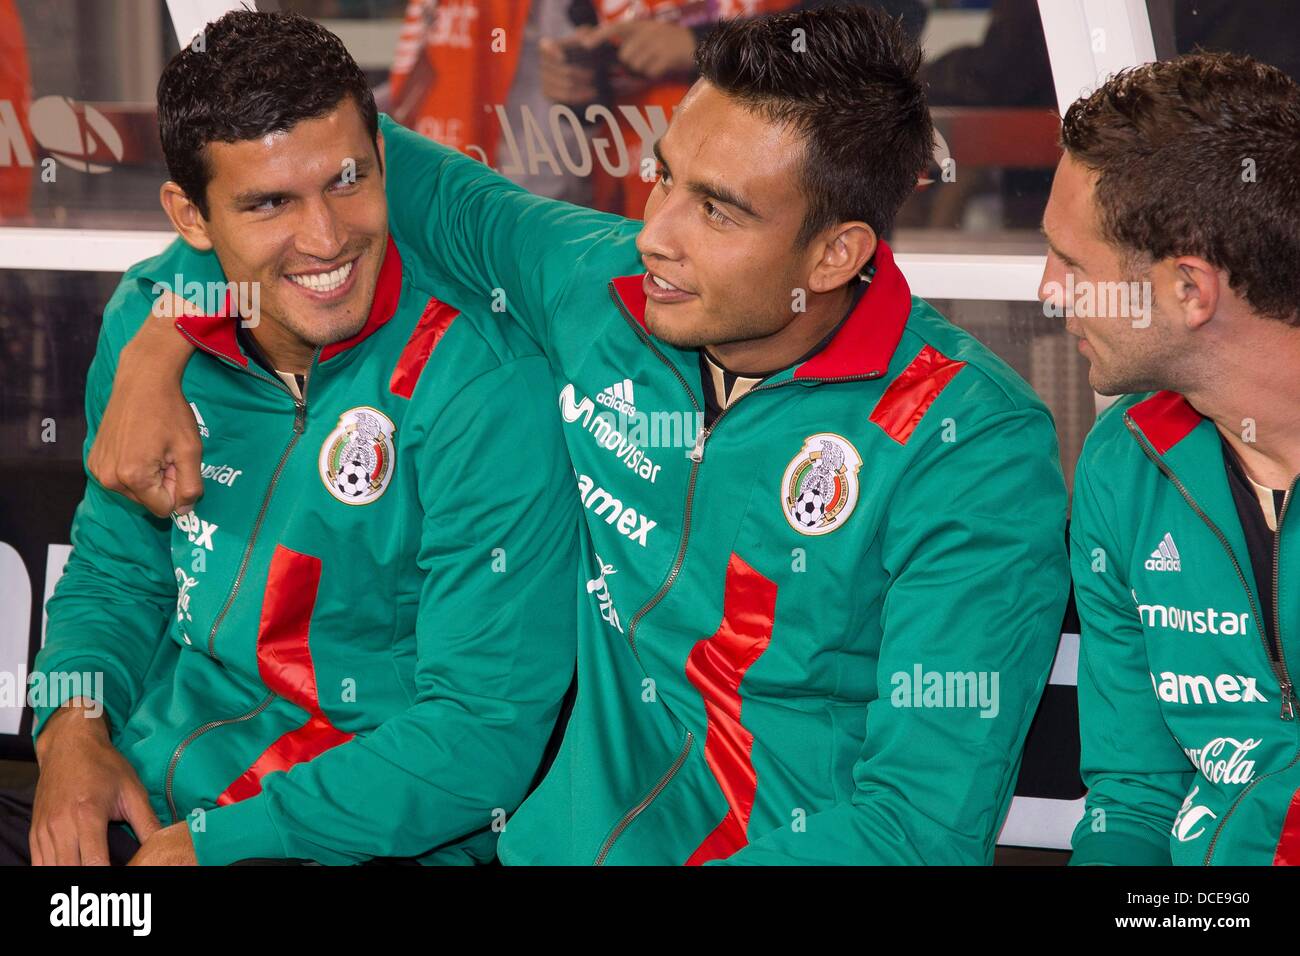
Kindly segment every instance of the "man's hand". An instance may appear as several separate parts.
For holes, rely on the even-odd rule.
[[[694,33],[688,28],[669,22],[653,20],[635,20],[609,24],[598,29],[601,43],[607,40],[618,47],[619,60],[626,68],[651,80],[659,80],[671,74],[689,73],[694,67],[694,57],[697,44]]]
[[[144,841],[161,826],[150,805],[146,791],[133,768],[110,742],[104,716],[90,716],[91,703],[80,698],[69,702],[49,718],[35,744],[40,770],[34,801],[29,846],[33,865],[109,865],[107,834],[109,821],[125,820],[133,827],[138,839]]]
[[[142,843],[141,847],[127,864],[129,866],[197,866],[197,859],[190,830],[187,823],[183,821],[156,831]]]
[[[158,517],[188,513],[202,493],[201,465],[202,447],[192,412],[180,389],[181,376],[194,348],[174,329],[172,316],[195,308],[168,293],[158,300],[151,316],[121,352],[112,390],[87,461],[91,474],[105,488],[136,501]]]
[[[541,80],[543,93],[554,102],[578,106],[593,102],[598,95],[594,67],[589,64],[589,58],[578,57],[576,63],[571,52],[592,50],[598,43],[588,45],[590,39],[598,31],[592,27],[579,27],[573,34],[563,39],[542,38],[538,43],[541,56]]]
[[[619,92],[625,92],[674,74],[689,74],[694,67],[696,39],[691,29],[673,23],[651,20],[631,20],[591,27],[580,27],[563,39],[544,38],[540,41],[542,90],[554,102],[580,106],[594,101],[598,95],[594,64],[597,49],[607,45],[616,48],[618,61],[632,76],[618,83]]]

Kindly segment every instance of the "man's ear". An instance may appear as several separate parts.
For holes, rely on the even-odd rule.
[[[1223,289],[1222,282],[1227,280],[1221,271],[1203,258],[1188,255],[1175,257],[1171,262],[1175,301],[1182,314],[1182,320],[1188,329],[1194,331],[1209,322],[1215,315]]]
[[[160,202],[174,227],[184,241],[199,251],[210,251],[213,247],[213,243],[208,233],[208,223],[200,211],[178,184],[168,180],[160,189]]]
[[[385,179],[386,173],[386,160],[385,141],[383,135],[382,130],[377,130],[376,135],[376,149],[379,165],[379,169],[381,181]]]
[[[837,225],[822,239],[813,241],[815,248],[820,242],[820,256],[814,264],[809,280],[809,290],[815,293],[829,292],[843,286],[864,269],[874,254],[877,244],[877,236],[871,227],[861,222],[850,222]]]

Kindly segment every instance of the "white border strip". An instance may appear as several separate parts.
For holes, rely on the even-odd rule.
[[[1050,674],[1048,683],[1052,685],[1077,686],[1077,677],[1080,646],[1080,635],[1072,633],[1063,633],[1060,638],[1057,651]]]
[[[15,227],[0,227],[0,268],[33,271],[84,271],[121,273],[137,262],[160,253],[177,235],[171,231],[68,229]]]
[[[1014,795],[1006,820],[997,840],[997,845],[1069,850],[1074,829],[1084,814],[1086,798],[1082,797],[1072,801]]]
[[[899,253],[895,258],[914,295],[930,299],[1018,301],[1038,301],[1037,291],[1046,265],[1046,256],[918,253],[914,254]]]
[[[1049,57],[1060,114],[1064,116],[1069,106],[1076,98],[1088,94],[1109,76],[1121,69],[1156,60],[1146,0],[1037,0]]]
[[[158,254],[176,237],[172,231],[71,229],[24,227],[0,227],[0,269],[39,271],[87,271],[121,273],[139,261]],[[1045,265],[1045,256],[948,254],[900,254],[895,258],[914,294],[929,299],[1036,301],[1039,282]]]
[[[239,0],[235,3],[230,0],[166,0],[179,46],[186,46],[199,31],[208,23],[218,19],[227,12],[245,7],[256,10],[255,0]]]

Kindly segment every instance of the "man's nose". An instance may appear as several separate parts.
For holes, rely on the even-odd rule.
[[[328,262],[336,258],[346,245],[347,230],[324,199],[319,198],[306,203],[296,231],[296,248],[300,253]]]
[[[681,217],[685,207],[677,201],[678,195],[674,193],[666,197],[653,210],[649,210],[643,227],[637,236],[636,247],[643,258],[659,258],[672,261],[683,259],[681,244],[679,237]]]
[[[1053,253],[1049,250],[1044,268],[1037,291],[1038,300],[1045,305],[1050,305],[1057,309],[1063,309],[1065,296],[1064,283],[1066,270],[1063,262]]]

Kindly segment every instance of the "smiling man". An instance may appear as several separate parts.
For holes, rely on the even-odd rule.
[[[498,850],[504,863],[988,863],[1010,799],[1025,735],[1053,658],[1066,595],[1065,498],[1050,415],[1025,383],[988,351],[911,294],[883,238],[931,152],[933,132],[917,72],[921,54],[896,22],[873,10],[837,8],[724,23],[699,48],[700,80],[681,103],[657,149],[660,172],[641,224],[532,196],[478,163],[385,121],[395,235],[413,251],[413,268],[457,276],[476,301],[531,337],[549,358],[552,378],[531,400],[559,411],[592,546],[583,558],[577,700],[553,768],[511,820]],[[141,498],[188,501],[198,463],[178,449],[184,416],[170,414],[143,438],[112,437],[100,462],[104,480]],[[126,395],[118,421],[175,397],[168,380],[190,351],[163,322],[142,331],[139,357],[118,377]],[[192,252],[181,246],[155,265],[162,275],[197,266]]]
[[[33,805],[2,801],[0,856],[49,864],[119,862],[136,851],[131,862],[223,864],[246,858],[355,862],[378,858],[415,858],[429,863],[491,860],[501,819],[518,804],[537,772],[573,670],[577,517],[558,424],[532,397],[548,388],[546,364],[516,329],[457,309],[465,290],[430,276],[416,281],[388,232],[383,139],[364,76],[336,37],[304,18],[240,11],[207,27],[203,50],[185,49],[166,66],[158,90],[161,138],[172,179],[161,188],[162,203],[199,269],[214,288],[257,289],[257,315],[188,315],[175,324],[198,351],[171,409],[190,420],[189,438],[213,479],[197,508],[159,521],[91,480],[73,523],[71,557],[49,605],[48,637],[34,669],[54,687],[61,672],[103,674],[101,695],[37,701],[35,731],[40,776]],[[93,441],[120,352],[152,301],[157,259],[130,269],[108,307],[87,390],[87,417]]]

